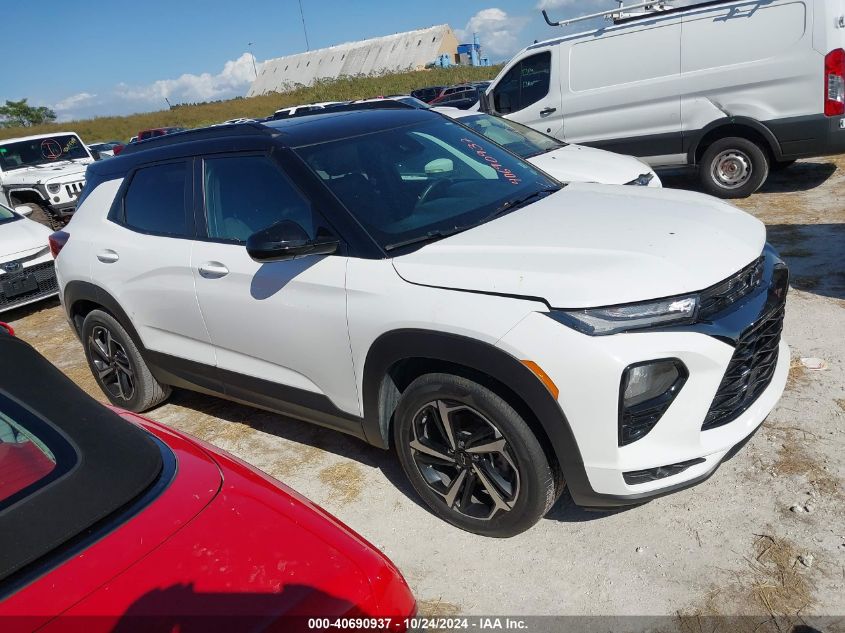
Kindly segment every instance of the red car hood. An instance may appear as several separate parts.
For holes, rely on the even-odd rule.
[[[41,604],[54,606],[59,598],[68,607],[42,631],[196,630],[211,631],[280,630],[306,630],[307,616],[407,616],[414,612],[414,599],[397,569],[371,545],[332,516],[293,491],[216,448],[129,413],[118,411],[123,417],[144,427],[166,443],[177,456],[178,472],[170,486],[149,507],[108,536],[49,574],[50,583],[39,581],[9,599],[31,590],[41,593]],[[100,579],[94,587],[78,580],[90,577]]]

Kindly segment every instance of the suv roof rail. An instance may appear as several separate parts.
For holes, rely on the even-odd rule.
[[[671,6],[672,0],[651,0],[626,6],[624,4],[624,0],[615,0],[620,5],[616,8],[576,17],[554,22],[550,19],[546,10],[542,9],[542,14],[546,22],[550,26],[567,26],[574,23],[604,17],[609,20],[615,20],[628,19],[636,17],[645,17],[657,13],[679,8]],[[644,12],[640,14],[626,14],[625,12],[631,9],[637,9],[639,8],[644,9]]]
[[[416,107],[390,98],[384,98],[357,103],[353,102],[343,103],[339,103],[335,105],[328,105],[322,108],[297,112],[290,116],[275,118],[272,116],[265,121],[269,122],[275,120],[282,120],[342,112],[364,110],[387,109],[420,109]]]
[[[126,145],[120,156],[130,154],[150,148],[167,146],[186,142],[227,137],[249,136],[274,134],[275,131],[259,123],[235,123],[191,129],[155,137]]]

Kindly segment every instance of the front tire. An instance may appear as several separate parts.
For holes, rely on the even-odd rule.
[[[706,149],[701,159],[699,174],[702,185],[706,192],[717,197],[728,199],[748,197],[759,189],[768,177],[770,167],[768,154],[756,143],[741,137],[728,137],[716,141]]]
[[[394,416],[394,441],[402,467],[415,489],[435,515],[461,529],[489,537],[510,537],[531,528],[550,508],[558,496],[553,471],[538,439],[520,415],[501,397],[486,387],[468,379],[448,374],[426,374],[413,381],[402,394]]]
[[[87,361],[97,383],[112,404],[134,412],[143,412],[163,402],[171,394],[171,388],[158,382],[152,375],[131,337],[115,318],[102,310],[94,310],[85,317],[82,328],[82,339]]]

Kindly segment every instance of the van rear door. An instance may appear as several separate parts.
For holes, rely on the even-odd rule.
[[[562,72],[559,57],[552,48],[536,51],[529,49],[506,69],[489,92],[492,109],[498,114],[529,126],[547,134],[562,138],[563,128],[560,81]]]

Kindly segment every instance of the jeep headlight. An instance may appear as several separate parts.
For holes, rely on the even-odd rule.
[[[59,184],[48,184],[47,187],[47,191],[51,194],[55,194],[59,193],[60,189],[61,188]]]
[[[608,335],[633,330],[668,325],[676,325],[693,322],[697,314],[699,303],[699,295],[689,295],[633,304],[622,305],[600,308],[565,310],[554,310],[546,314],[552,318],[583,333],[594,336]]]

